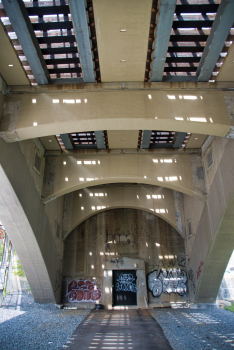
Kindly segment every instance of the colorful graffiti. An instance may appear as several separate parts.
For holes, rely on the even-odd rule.
[[[198,266],[197,276],[197,280],[198,280],[201,274],[203,265],[204,265],[204,261],[201,261],[199,267]]]
[[[180,295],[180,296],[184,296],[187,292],[187,288],[186,284],[187,280],[186,272],[180,269],[171,269],[167,270],[159,270],[161,271],[156,270],[150,273],[147,280],[148,284],[148,288],[151,292],[153,297],[158,297],[163,293],[176,293]]]
[[[96,281],[95,279],[92,283],[90,280],[79,280],[77,281],[73,280],[69,282],[68,283],[68,288],[67,293],[69,302],[88,302],[86,301],[94,302],[98,301],[101,297],[102,296],[101,289],[96,285]]]

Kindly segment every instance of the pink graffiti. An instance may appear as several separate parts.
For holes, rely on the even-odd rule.
[[[204,265],[204,261],[201,261],[199,267],[198,266],[197,276],[197,280],[198,280],[201,274],[203,265]]]
[[[68,294],[67,292],[69,302],[84,302],[88,301],[95,302],[100,299],[102,294],[100,289],[96,286],[96,280],[92,282],[89,280],[79,280],[77,281],[73,280],[69,282],[68,283]]]

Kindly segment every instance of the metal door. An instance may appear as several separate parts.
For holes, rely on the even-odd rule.
[[[136,294],[137,290],[136,283],[136,271],[134,270],[113,270],[113,302],[114,306],[123,305],[137,305]]]

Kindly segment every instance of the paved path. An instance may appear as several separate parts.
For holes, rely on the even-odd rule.
[[[139,309],[140,310],[116,310],[112,311],[100,310],[93,310],[85,319],[75,331],[70,340],[72,342],[67,349],[72,350],[78,349],[81,350],[113,350],[119,349],[126,350],[141,350],[154,349],[167,350],[172,349],[163,333],[162,329],[159,325],[147,311]]]

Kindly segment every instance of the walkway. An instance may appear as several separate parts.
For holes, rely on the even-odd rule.
[[[117,349],[128,350],[141,350],[154,349],[167,350],[172,349],[163,333],[162,329],[159,325],[146,310],[137,309],[139,310],[120,310],[116,311],[96,310],[92,311],[76,330],[72,337],[72,344],[66,349],[71,350],[100,350],[113,350]]]
[[[150,348],[152,350],[159,349],[188,350],[229,350],[234,349],[234,313],[221,309],[163,309],[139,310],[91,311],[87,309],[60,309],[56,306],[51,304],[38,304],[34,302],[31,294],[23,293],[15,293],[6,297],[0,310],[0,350],[84,350],[100,350],[135,350],[139,349],[144,350]]]

